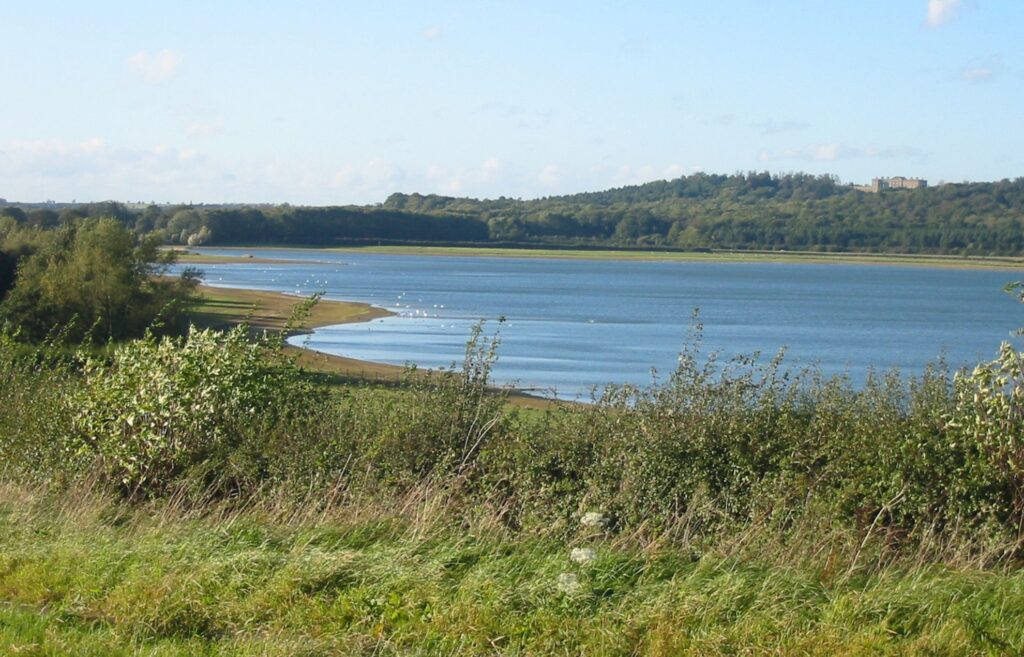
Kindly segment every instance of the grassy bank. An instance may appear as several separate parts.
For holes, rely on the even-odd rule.
[[[245,321],[254,329],[273,331],[284,330],[297,304],[303,302],[302,298],[276,292],[217,287],[201,285],[196,289],[200,299],[192,314],[194,321],[202,327],[219,328],[229,328]],[[363,303],[328,300],[321,299],[293,330],[309,330],[321,326],[367,321],[392,315],[390,311]]]
[[[267,504],[245,510],[207,509],[202,513],[166,505],[135,509],[83,492],[61,500],[9,486],[0,493],[0,646],[17,655],[232,655],[653,655],[974,655],[1019,654],[1024,648],[1024,575],[906,564],[879,572],[848,574],[843,563],[797,564],[762,549],[760,558],[736,550],[699,555],[659,545],[643,547],[597,532],[557,535],[512,535],[485,513],[454,522],[442,496],[421,492],[387,504],[363,500],[331,508]],[[577,564],[570,557],[574,547],[593,549],[594,559]]]
[[[248,251],[256,249],[286,250],[303,249],[339,253],[366,253],[406,255],[492,257],[513,258],[538,258],[655,261],[813,264],[869,264],[953,268],[1018,270],[1024,267],[1024,258],[993,256],[955,256],[900,254],[755,251],[676,252],[670,251],[515,248],[460,247],[456,246],[378,246],[326,248],[322,247],[268,246],[253,245],[246,247],[219,247],[239,251],[237,256],[216,255],[192,252],[180,255],[180,261],[187,264],[207,264],[219,262],[258,262],[247,255]],[[266,262],[282,262],[271,258]]]

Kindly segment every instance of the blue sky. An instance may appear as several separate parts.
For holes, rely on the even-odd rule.
[[[653,2],[260,2],[0,2],[0,89],[0,196],[12,200],[104,200],[175,202],[276,202],[332,204],[380,202],[393,191],[492,197],[535,197],[612,187],[693,173],[762,170],[837,174],[844,182],[864,182],[878,175],[920,176],[932,181],[991,180],[1024,176],[1024,2],[1001,0],[736,0]]]

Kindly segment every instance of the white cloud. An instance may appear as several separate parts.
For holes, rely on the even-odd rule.
[[[398,191],[405,178],[405,173],[403,169],[391,161],[381,158],[374,158],[366,162],[358,165],[348,163],[334,173],[332,180],[332,186],[347,193],[363,196],[383,198],[393,192]]]
[[[820,144],[812,146],[809,151],[811,159],[817,161],[833,161],[839,159],[840,155],[849,155],[849,149],[838,143],[831,143],[827,144]]]
[[[186,129],[187,134],[194,137],[210,137],[218,135],[222,133],[224,128],[224,121],[221,116],[211,121],[191,123]]]
[[[648,40],[645,36],[635,35],[626,38],[618,42],[617,47],[618,52],[622,55],[631,56],[641,55],[646,52],[648,45]]]
[[[64,177],[72,175],[89,168],[90,162],[107,157],[109,151],[104,141],[97,137],[78,142],[69,142],[51,139],[47,140],[12,141],[0,145],[0,174],[15,178],[23,176],[44,177]]]
[[[481,104],[477,109],[478,112],[485,114],[491,114],[506,119],[521,116],[524,111],[522,107],[514,104],[499,100],[495,100]]]
[[[500,196],[531,197],[541,194],[603,189],[626,185],[639,184],[656,180],[670,180],[695,171],[694,167],[685,167],[679,163],[660,165],[623,166],[616,168],[598,165],[587,171],[571,169],[552,163],[534,169],[518,168],[492,155],[475,167],[453,167],[436,164],[427,167],[419,174],[412,173],[405,181],[406,187],[403,191],[483,198],[496,198]]]
[[[548,164],[542,168],[537,177],[538,182],[546,186],[552,186],[556,185],[561,181],[562,175],[561,169],[556,164]]]
[[[687,173],[686,168],[677,163],[673,163],[663,170],[664,179],[669,180],[681,177]]]
[[[442,36],[443,32],[442,27],[435,25],[434,26],[430,26],[424,29],[421,33],[423,37],[430,40],[434,40],[438,39]]]
[[[953,19],[960,9],[961,4],[961,0],[928,0],[926,18],[926,24],[930,27],[937,27],[947,23]]]
[[[865,147],[854,147],[838,142],[811,145],[799,148],[791,148],[774,152],[763,150],[758,154],[758,160],[764,162],[782,160],[800,160],[818,162],[833,162],[839,160],[860,158],[885,159],[923,156],[923,152],[914,147],[902,146],[877,147],[873,146]]]
[[[685,167],[677,162],[662,168],[651,164],[646,164],[638,166],[624,165],[618,168],[607,183],[597,183],[603,187],[611,186],[616,187],[631,185],[637,185],[658,180],[669,180],[674,179],[693,171],[693,169]]]
[[[504,165],[502,161],[493,156],[486,159],[481,166],[481,171],[488,175],[492,175],[500,172]]]
[[[977,59],[968,63],[955,74],[955,78],[961,81],[974,84],[990,82],[1003,74],[1006,70],[1001,56],[996,55],[986,58]]]
[[[860,152],[863,157],[884,159],[918,157],[922,157],[926,154],[921,149],[909,146],[889,146],[884,148],[872,147],[867,147]]]
[[[762,122],[753,124],[753,126],[760,131],[762,135],[769,136],[800,131],[810,126],[809,124],[802,122],[790,120],[779,121],[772,119]]]
[[[143,49],[128,58],[128,64],[129,70],[147,82],[154,83],[169,79],[177,74],[183,61],[182,54],[173,50],[166,49],[151,53]]]
[[[730,114],[724,114],[708,117],[701,120],[701,123],[705,125],[728,126],[733,124],[737,118],[735,114],[728,113]]]
[[[154,200],[158,202],[185,202],[190,201],[231,202],[372,203],[383,201],[389,193],[435,187],[421,175],[411,176],[395,163],[383,158],[326,169],[306,161],[296,161],[285,158],[247,158],[241,162],[210,159],[198,150],[185,148],[169,143],[141,147],[116,145],[97,136],[79,140],[44,139],[0,142],[0,178],[4,183],[4,197],[28,201],[54,198],[61,200]],[[478,169],[497,176],[503,165],[495,158],[483,162]]]
[[[163,198],[169,193],[190,193],[209,182],[215,174],[204,156],[195,150],[182,150],[166,144],[145,148],[112,146],[98,136],[80,141],[66,141],[50,139],[0,143],[0,178],[24,200],[48,198],[71,199],[116,199]]]
[[[961,71],[960,78],[966,82],[977,83],[986,82],[992,80],[995,75],[995,71],[991,67],[985,66],[968,67]]]
[[[447,195],[467,195],[479,197],[491,195],[495,189],[503,189],[509,185],[506,163],[496,157],[492,156],[485,159],[480,165],[454,169],[436,164],[428,166],[424,172],[422,181],[416,183],[424,185],[425,193],[439,193]]]

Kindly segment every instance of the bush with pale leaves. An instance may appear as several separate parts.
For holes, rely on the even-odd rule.
[[[73,401],[78,410],[73,427],[72,456],[97,460],[101,471],[131,495],[146,495],[157,492],[183,470],[205,459],[216,449],[232,442],[246,423],[253,423],[275,411],[276,403],[293,388],[285,379],[289,375],[268,365],[266,344],[249,340],[243,326],[225,333],[193,329],[185,339],[148,337],[119,345],[109,359],[91,358],[84,363],[82,381]]]

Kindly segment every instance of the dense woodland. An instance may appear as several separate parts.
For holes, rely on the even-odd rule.
[[[370,243],[450,243],[698,249],[748,249],[1009,255],[1024,254],[1024,178],[985,183],[947,184],[915,190],[892,190],[866,194],[827,175],[750,173],[729,175],[699,174],[604,191],[530,200],[504,198],[485,200],[414,194],[393,194],[380,205],[320,207],[274,206],[151,206],[134,210],[113,202],[61,208],[5,206],[0,213],[24,224],[51,228],[87,216],[111,216],[139,234],[152,234],[169,243],[198,245],[263,244],[332,245]]]

